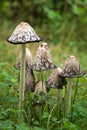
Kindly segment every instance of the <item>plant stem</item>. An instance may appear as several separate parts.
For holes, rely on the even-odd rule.
[[[21,49],[22,47],[22,52],[21,63],[20,76],[20,82],[19,95],[19,108],[20,110],[23,106],[24,97],[25,85],[25,66],[26,52],[26,44],[22,44]]]
[[[71,99],[72,87],[72,79],[69,79],[68,85],[66,87],[65,92],[66,90],[65,95],[65,117],[67,117],[70,111],[71,105]]]

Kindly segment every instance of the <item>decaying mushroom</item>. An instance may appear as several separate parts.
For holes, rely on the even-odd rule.
[[[50,87],[56,89],[62,89],[65,84],[66,86],[66,82],[65,78],[60,76],[60,74],[62,71],[63,70],[59,67],[57,68],[53,71],[49,77],[46,82],[47,87]]]
[[[47,43],[44,42],[42,43],[41,44],[38,48],[36,55],[35,64],[33,66],[33,70],[40,71],[44,71],[50,69],[56,68],[57,67],[53,64],[51,55],[50,50]]]
[[[22,104],[22,103],[24,100],[25,83],[25,61],[26,53],[25,55],[26,51],[26,43],[37,42],[41,41],[42,39],[37,35],[32,27],[26,22],[21,22],[15,29],[11,35],[12,36],[8,37],[7,41],[11,43],[16,45],[19,44],[23,44],[21,45],[22,49],[22,54],[21,63],[20,78],[20,83],[19,98],[19,108],[21,108]]]
[[[26,62],[25,73],[25,93],[29,88],[31,92],[34,92],[35,88],[35,78],[32,68],[32,56],[31,52],[27,47],[26,50],[26,60],[25,64]],[[21,52],[18,58],[18,59],[17,63],[13,66],[17,69],[20,70],[21,64]]]

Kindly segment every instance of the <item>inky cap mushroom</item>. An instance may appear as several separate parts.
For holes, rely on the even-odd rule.
[[[26,68],[28,65],[28,67],[32,66],[32,56],[31,52],[27,47],[26,50],[26,58],[25,63],[26,61]],[[15,68],[19,70],[21,66],[21,59],[22,55],[21,57],[21,52],[20,52],[17,62],[14,66]]]
[[[39,47],[37,51],[36,56],[35,64],[33,66],[33,70],[40,71],[42,70],[43,71],[50,69],[56,68],[56,67],[52,62],[52,60],[50,50],[47,43],[42,43]]]
[[[84,72],[80,70],[80,65],[75,56],[74,55],[70,55],[69,57],[65,62],[64,66],[60,75],[63,77],[72,78],[80,77],[84,75]]]
[[[60,67],[57,68],[52,72],[50,76],[47,80],[46,83],[47,87],[49,87],[57,89],[62,89],[65,84],[66,86],[66,82],[65,78],[60,76],[60,74],[62,71]]]
[[[21,22],[15,29],[11,35],[11,36],[8,37],[7,41],[13,44],[20,44],[34,42],[38,42],[42,40],[35,32],[33,28],[26,22]]]

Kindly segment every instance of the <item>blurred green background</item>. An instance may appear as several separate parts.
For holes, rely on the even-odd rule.
[[[71,54],[75,55],[77,57],[85,71],[87,70],[86,67],[86,63],[87,57],[86,53],[87,45],[87,0],[3,0],[1,1],[0,2],[0,62],[8,62],[8,65],[12,64],[16,61],[15,57],[16,58],[20,50],[20,46],[16,46],[9,44],[6,40],[8,36],[12,33],[14,29],[19,23],[23,21],[27,22],[34,28],[38,35],[39,35],[44,38],[44,42],[47,42],[50,46],[53,57],[54,62],[59,66],[64,63],[64,60]],[[36,50],[39,44],[35,44],[31,45],[32,44],[27,44],[27,45],[31,50],[33,55],[35,56]]]

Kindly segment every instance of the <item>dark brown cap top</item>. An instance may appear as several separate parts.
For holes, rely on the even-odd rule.
[[[80,69],[80,65],[75,56],[71,55],[69,57],[65,62],[64,66],[60,75],[63,77],[72,78],[80,77],[84,75],[84,71],[83,73]]]
[[[21,22],[15,29],[12,34],[12,35],[8,37],[7,41],[13,44],[21,44],[25,43],[38,42],[42,40],[35,32],[33,28],[26,22]]]

